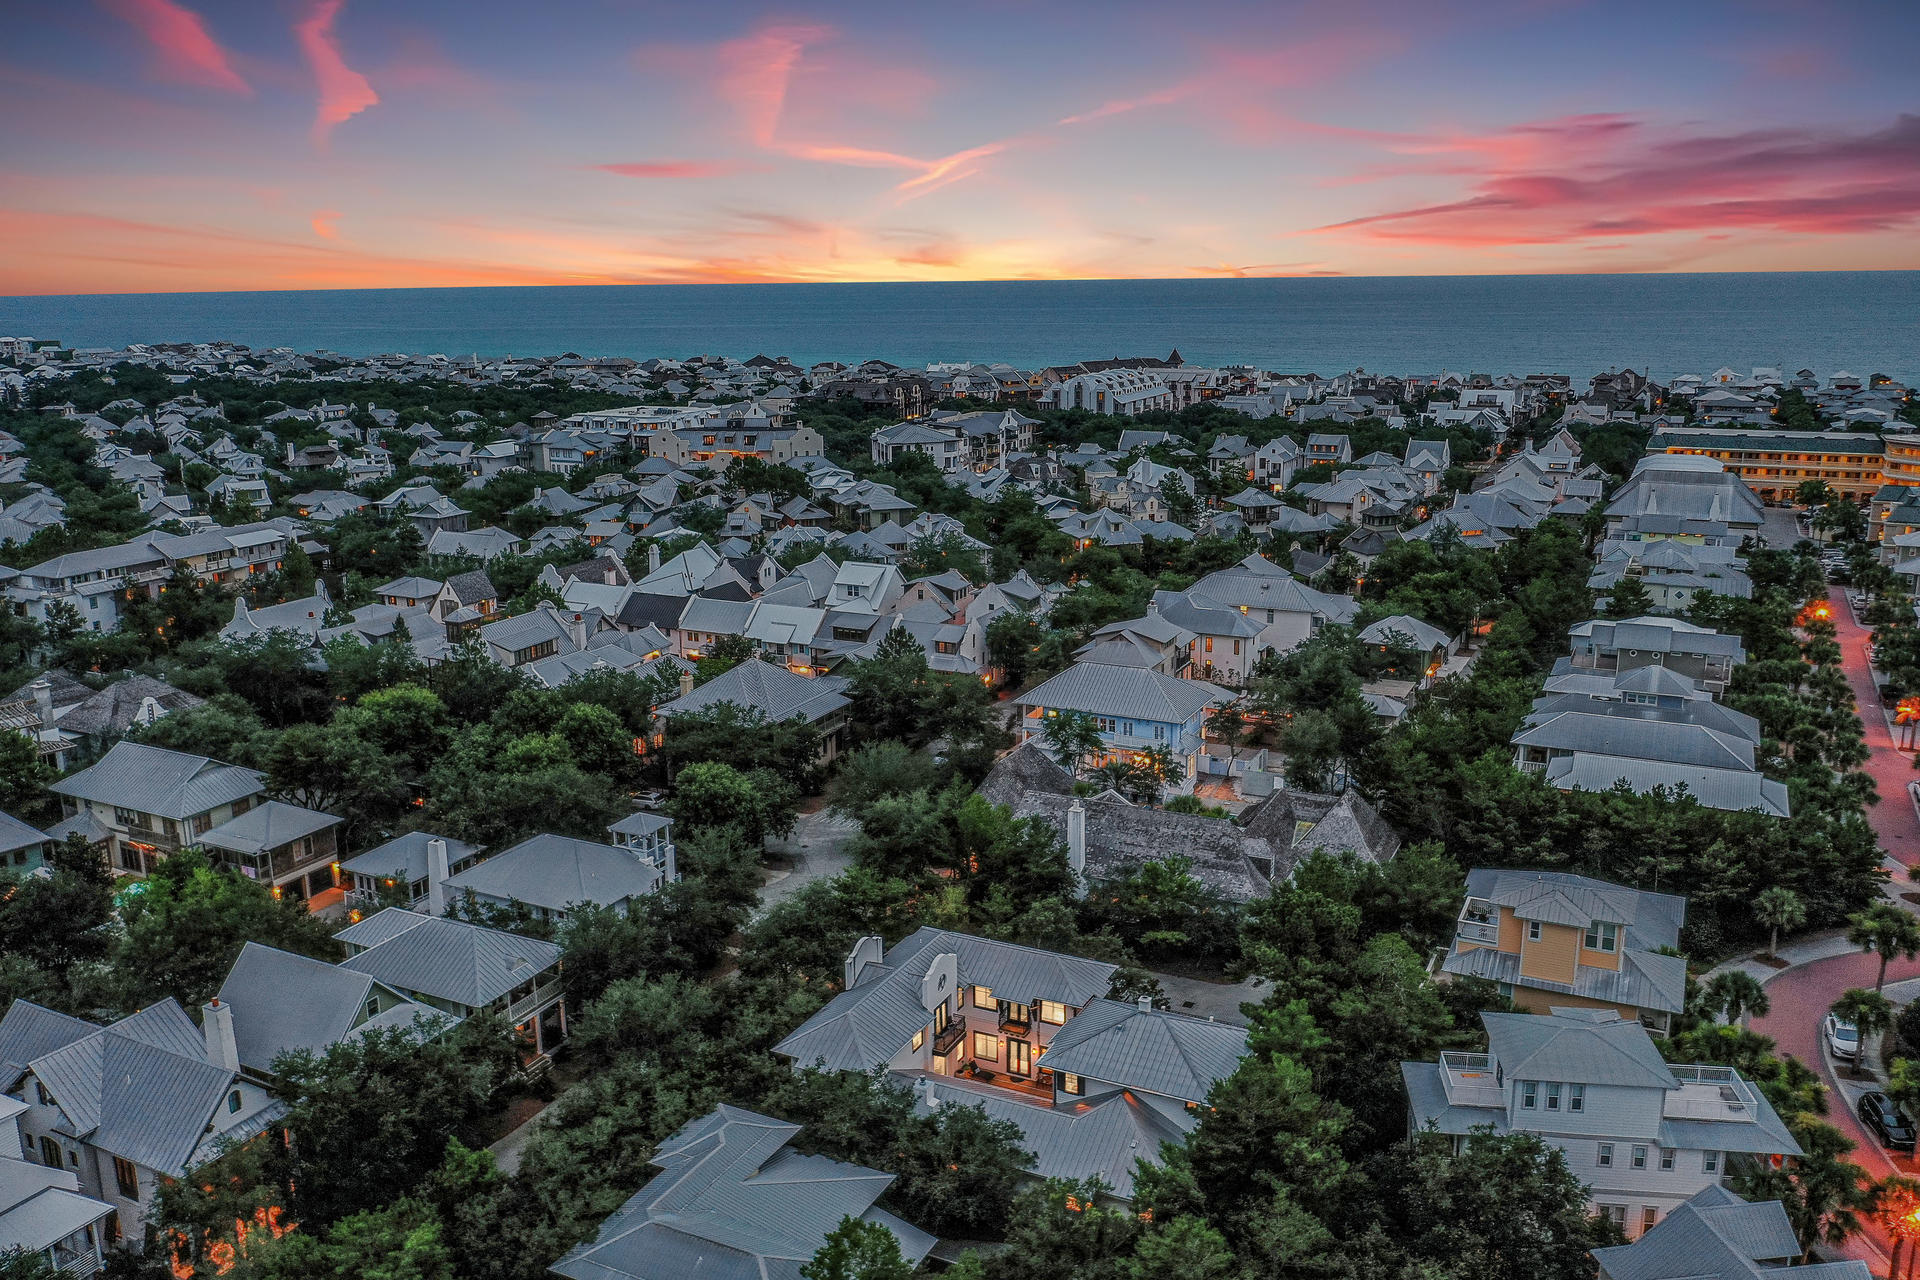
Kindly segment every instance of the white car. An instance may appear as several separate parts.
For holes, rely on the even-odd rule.
[[[1827,1047],[1835,1058],[1850,1061],[1857,1060],[1860,1050],[1860,1038],[1856,1027],[1829,1012],[1823,1023],[1824,1036]]]
[[[1916,813],[1916,817],[1920,819],[1920,782],[1909,782],[1906,788]]]

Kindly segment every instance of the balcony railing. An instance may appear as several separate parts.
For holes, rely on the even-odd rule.
[[[539,985],[528,995],[510,1004],[506,1012],[507,1022],[516,1024],[530,1017],[560,997],[563,991],[563,981],[556,977]]]
[[[1013,1031],[1023,1034],[1031,1029],[1032,1015],[1030,1009],[1023,1013],[1005,1009],[998,1016],[998,1028],[1003,1031]]]
[[[1757,1118],[1758,1098],[1751,1085],[1732,1068],[1714,1065],[1679,1065],[1669,1068],[1682,1087],[1668,1093],[1664,1101],[1663,1116],[1670,1119],[1717,1120],[1751,1122]]]
[[[1486,1054],[1448,1051],[1441,1054],[1440,1063],[1444,1087],[1449,1103],[1462,1106],[1489,1107],[1505,1107],[1505,1091],[1498,1081],[1498,1069],[1492,1058]]]
[[[1464,904],[1456,925],[1456,939],[1474,943],[1492,945],[1498,943],[1497,907],[1483,899],[1469,898]]]
[[[946,1029],[938,1034],[933,1040],[932,1051],[937,1056],[944,1056],[965,1041],[967,1029],[965,1018],[957,1018],[950,1022]]]

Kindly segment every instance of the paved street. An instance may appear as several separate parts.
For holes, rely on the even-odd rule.
[[[857,822],[823,807],[817,813],[801,813],[790,836],[772,844],[770,849],[790,861],[790,869],[770,873],[760,895],[762,913],[789,897],[811,881],[836,876],[851,864],[844,846],[858,830]]]
[[[1778,973],[1748,961],[1739,966],[1763,979],[1771,1005],[1768,1016],[1751,1020],[1752,1029],[1775,1040],[1779,1051],[1814,1067],[1831,1090],[1832,1105],[1827,1119],[1857,1144],[1851,1158],[1876,1179],[1894,1171],[1912,1174],[1917,1170],[1912,1157],[1890,1155],[1858,1121],[1852,1103],[1871,1082],[1836,1070],[1822,1043],[1821,1021],[1832,1004],[1848,988],[1873,986],[1879,959],[1871,954],[1843,950],[1844,940],[1830,934],[1781,949],[1794,966]],[[1890,898],[1908,889],[1907,872],[1920,857],[1920,822],[1905,786],[1917,778],[1910,757],[1895,748],[1865,653],[1870,630],[1855,619],[1841,590],[1829,593],[1843,665],[1861,717],[1870,757],[1866,767],[1882,800],[1868,809],[1868,818],[1889,858]],[[1900,1003],[1920,995],[1920,961],[1896,961],[1889,965],[1887,994]],[[1885,1267],[1887,1242],[1877,1228],[1870,1229],[1867,1240],[1856,1242],[1840,1252]]]

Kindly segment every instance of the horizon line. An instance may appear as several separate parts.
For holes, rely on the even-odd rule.
[[[1025,285],[1214,283],[1239,284],[1273,281],[1332,282],[1354,280],[1457,280],[1715,276],[1920,275],[1920,267],[1847,267],[1835,268],[1730,269],[1679,271],[1532,271],[1465,273],[1284,273],[1248,275],[997,277],[956,280],[863,280],[567,281],[503,284],[278,287],[251,289],[232,289],[0,294],[0,303],[29,300],[243,296],[272,294],[404,292],[408,293],[557,289],[717,288],[953,287],[993,284]]]

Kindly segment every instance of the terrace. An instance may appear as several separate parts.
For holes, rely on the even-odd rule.
[[[1484,1107],[1506,1109],[1506,1096],[1498,1066],[1488,1054],[1446,1051],[1441,1054],[1440,1063],[1443,1085],[1449,1104],[1456,1106]]]
[[[1669,1092],[1664,1100],[1663,1117],[1671,1119],[1754,1122],[1758,1113],[1758,1099],[1753,1087],[1732,1068],[1714,1065],[1676,1065],[1670,1069],[1682,1087],[1678,1090]]]

